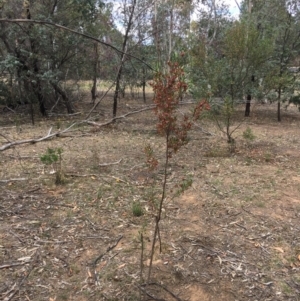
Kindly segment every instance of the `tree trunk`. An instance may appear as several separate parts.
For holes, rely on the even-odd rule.
[[[145,90],[146,86],[146,83],[143,79],[142,85],[143,99],[144,103],[146,103],[146,94]]]
[[[56,93],[60,94],[63,100],[63,102],[67,109],[68,114],[72,114],[74,113],[74,109],[67,95],[64,90],[60,88],[58,84],[54,83],[51,83]]]
[[[41,114],[45,117],[47,117],[47,113],[46,108],[44,104],[44,97],[42,93],[41,84],[40,80],[36,80],[38,81],[34,84],[32,82],[32,86],[35,94],[38,100]]]
[[[94,106],[97,96],[97,77],[95,74],[93,77],[93,85],[91,90],[92,98],[92,103]]]
[[[251,97],[250,93],[248,96],[247,94],[247,99],[245,113],[245,117],[249,117],[250,115],[251,98]]]
[[[41,82],[38,76],[39,74],[39,62],[37,58],[38,56],[38,50],[36,44],[36,39],[30,37],[29,39],[30,43],[31,51],[33,57],[34,57],[32,65],[33,69],[34,79],[29,79],[34,92],[38,100],[41,114],[45,117],[47,114],[46,109],[44,103],[44,97],[42,91],[42,87]],[[31,20],[30,6],[30,2],[24,1],[24,7],[26,10],[26,19]],[[29,28],[32,29],[34,25],[30,24]],[[27,61],[30,61],[30,57],[26,56]],[[32,118],[33,120],[33,115]]]
[[[127,43],[132,23],[134,12],[136,5],[136,0],[132,0],[132,4],[130,7],[130,14],[123,42],[121,59],[119,68],[117,73],[115,90],[113,102],[113,117],[116,117],[117,111],[117,106],[118,98],[120,90],[120,82],[122,74],[124,61],[125,61],[127,49]]]
[[[122,73],[122,68],[123,64],[121,61],[121,65],[120,65],[116,80],[116,84],[115,88],[113,104],[113,117],[116,117],[117,111],[117,103],[120,90],[120,81]]]
[[[142,71],[143,75],[142,76],[142,88],[143,100],[145,104],[146,102],[146,90],[145,92],[146,88],[146,70],[143,66]]]
[[[278,95],[277,110],[277,116],[278,122],[281,122],[281,86],[278,91]]]
[[[97,86],[98,68],[98,61],[99,57],[98,50],[98,44],[96,43],[94,43],[94,66],[93,81],[93,85],[91,90],[92,98],[92,103],[94,106],[97,96]]]
[[[277,114],[278,122],[281,122],[281,105],[280,101],[278,101],[277,108]]]
[[[250,115],[250,114],[251,99],[252,99],[250,92],[249,93],[247,96],[246,108],[245,113],[245,117],[249,117]],[[255,80],[255,76],[253,74],[251,77],[252,87],[253,85]]]
[[[30,109],[31,117],[32,125],[36,124],[35,123],[34,116],[34,107],[32,102],[30,102]]]

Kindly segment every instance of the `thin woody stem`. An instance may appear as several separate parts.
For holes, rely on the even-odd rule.
[[[155,228],[154,232],[152,245],[150,259],[148,275],[147,283],[149,283],[151,275],[153,259],[154,255],[156,240],[157,235],[159,232],[159,223],[161,219],[161,215],[163,206],[163,202],[165,198],[166,193],[167,173],[168,166],[169,162],[169,133],[167,130],[166,137],[166,150],[165,155],[164,174],[163,187],[162,194],[159,207],[158,213],[155,220]],[[161,242],[160,244],[160,251],[161,249]]]

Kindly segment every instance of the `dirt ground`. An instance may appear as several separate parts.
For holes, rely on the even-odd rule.
[[[300,300],[300,112],[292,106],[282,112],[282,123],[276,122],[276,105],[258,105],[253,106],[251,117],[242,123],[235,135],[236,148],[234,153],[229,152],[226,140],[211,121],[204,120],[195,125],[190,134],[191,141],[172,158],[168,172],[167,192],[160,229],[162,247],[161,254],[157,244],[150,283],[146,285],[155,214],[161,191],[163,165],[153,172],[147,171],[144,147],[150,143],[161,161],[164,153],[164,140],[156,134],[153,111],[146,111],[120,120],[114,124],[99,128],[85,124],[78,124],[71,131],[53,139],[33,144],[23,144],[0,153],[0,300],[18,300],[76,301],[91,300],[188,300],[192,301],[283,300]],[[35,126],[30,125],[30,119],[26,114],[18,115],[8,112],[0,112],[0,146],[12,141],[41,137],[47,134],[52,126],[53,132],[83,118],[92,105],[87,103],[78,109],[82,114],[71,117],[56,115],[46,119],[38,119]],[[55,185],[52,167],[43,165],[40,158],[49,148],[62,148],[63,168],[66,178],[65,185]],[[111,115],[111,99],[99,105],[97,123],[105,122]],[[144,107],[141,102],[122,101],[119,106],[120,114]],[[248,142],[242,134],[249,126],[256,138]],[[133,215],[136,203],[141,205],[143,216]],[[240,107],[236,115],[242,117],[244,108]]]

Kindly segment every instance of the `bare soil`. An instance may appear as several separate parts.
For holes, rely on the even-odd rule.
[[[157,243],[150,284],[146,285],[155,214],[161,193],[163,164],[154,173],[147,170],[144,148],[150,142],[162,164],[164,154],[164,139],[158,136],[155,129],[155,118],[152,111],[146,111],[118,121],[106,127],[94,127],[84,124],[74,127],[72,131],[48,141],[18,146],[0,153],[0,299],[5,300],[90,301],[107,300],[188,300],[192,301],[279,300],[300,300],[300,112],[293,106],[282,112],[282,123],[276,122],[276,105],[257,105],[252,108],[252,115],[239,128],[235,135],[236,141],[235,152],[230,152],[226,140],[209,120],[200,121],[190,133],[191,141],[173,157],[168,172],[167,194],[160,229],[162,247],[161,254]],[[31,126],[26,107],[18,114],[0,112],[0,146],[10,141],[41,137],[47,134],[50,128],[64,128],[86,115],[92,105],[85,103],[77,109],[83,114],[70,117],[57,115],[46,119],[38,119],[35,126]],[[55,185],[52,167],[43,165],[40,158],[49,148],[63,148],[63,169],[67,179],[65,185]],[[98,122],[103,122],[111,117],[111,98],[100,104]],[[119,115],[144,106],[142,102],[122,100],[119,107]],[[254,141],[247,141],[242,134],[248,126],[255,136]],[[136,202],[142,205],[143,215],[138,217],[133,214],[133,206]],[[236,125],[242,120],[243,110],[242,106],[237,112]]]

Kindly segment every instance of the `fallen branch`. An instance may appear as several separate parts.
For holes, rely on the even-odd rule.
[[[117,177],[113,176],[110,177],[114,179],[118,182],[122,182],[126,184],[130,184],[129,183]]]
[[[99,177],[99,175],[93,174],[79,174],[69,173],[65,173],[65,176],[76,177]]]
[[[153,300],[158,301],[168,301],[165,299],[157,298],[152,295],[148,292],[141,286],[137,287],[145,294]]]
[[[99,127],[107,126],[108,125],[115,122],[116,120],[123,119],[131,115],[132,115],[145,111],[154,109],[157,106],[153,104],[154,105],[150,105],[141,109],[129,112],[123,115],[117,116],[113,118],[108,121],[103,123],[99,123],[87,120],[85,121],[87,124]],[[180,106],[183,105],[195,104],[195,102],[193,101],[189,101],[185,102],[180,102],[179,104]]]
[[[181,299],[167,288],[164,286],[158,283],[154,282],[150,283],[147,283],[143,284],[138,288],[142,289],[143,285],[145,287],[152,285],[157,286],[161,288],[172,296],[175,300],[180,301],[182,301],[182,299]],[[142,291],[146,293],[146,291],[144,290]],[[158,300],[160,300],[159,298]]]
[[[14,178],[12,179],[0,180],[0,183],[6,183],[16,181],[25,181],[29,179],[27,178]]]
[[[96,272],[96,266],[98,262],[99,261],[108,253],[117,246],[119,242],[123,237],[123,235],[121,235],[114,244],[108,247],[106,251],[95,259],[93,263],[94,273],[95,282],[98,283],[98,278]]]
[[[28,261],[24,262],[20,262],[7,264],[0,265],[0,269],[10,268],[11,267],[23,265],[28,263]]]
[[[122,159],[119,160],[115,162],[108,163],[104,163],[98,165],[102,167],[113,165],[116,165],[120,163],[122,160]]]
[[[113,245],[108,247],[106,251],[95,259],[93,265],[95,267],[97,265],[98,261],[102,259],[102,257],[116,247],[119,242],[123,237],[123,235],[121,235]]]
[[[131,115],[139,113],[144,111],[151,110],[155,108],[155,105],[151,105],[149,106],[148,106],[139,110],[129,112],[123,115],[115,117],[106,122],[103,123],[99,123],[91,121],[85,121],[87,124],[92,125],[97,127],[101,127],[106,126],[112,123],[117,120],[125,118]]]
[[[49,129],[48,134],[40,138],[26,139],[24,140],[12,141],[8,143],[3,145],[0,147],[0,151],[3,151],[18,145],[26,144],[30,143],[32,144],[43,141],[51,139],[54,137],[59,136],[64,133],[68,132],[71,128],[78,124],[79,123],[73,123],[72,125],[67,128],[63,130],[60,130],[54,133],[50,133],[52,132],[52,127]]]
[[[102,100],[108,93],[115,84],[115,82],[113,82],[113,83],[101,97],[95,105],[94,103],[94,105],[86,117],[86,119],[88,119],[94,110],[100,103]]]
[[[32,144],[52,139],[54,137],[58,137],[63,134],[67,132],[76,125],[85,123],[91,125],[98,127],[103,127],[113,123],[117,120],[126,118],[127,117],[144,111],[151,110],[155,108],[155,105],[150,105],[148,106],[138,110],[132,111],[120,116],[115,117],[103,123],[99,123],[88,120],[84,120],[77,122],[74,123],[67,128],[63,130],[60,130],[56,132],[52,133],[52,127],[49,129],[48,134],[40,138],[36,138],[14,141],[10,141],[7,137],[2,134],[0,134],[0,135],[8,141],[9,142],[1,146],[0,147],[0,151],[3,151],[11,148],[18,145],[27,144]],[[195,102],[183,102],[179,104],[182,105],[192,104]],[[0,18],[0,22],[1,24],[1,20]]]
[[[47,114],[50,116],[63,116],[70,117],[78,115],[80,115],[83,113],[79,112],[75,112],[77,113],[68,114],[70,113],[66,114],[53,113]]]
[[[17,287],[17,283],[15,283],[11,289],[5,294],[7,296],[2,300],[5,301],[10,301],[16,294],[21,288],[24,284],[27,279],[33,270],[35,266],[35,264],[33,263],[29,270],[21,280]],[[35,260],[33,261],[36,261],[36,257]],[[27,261],[26,263],[28,263]]]

